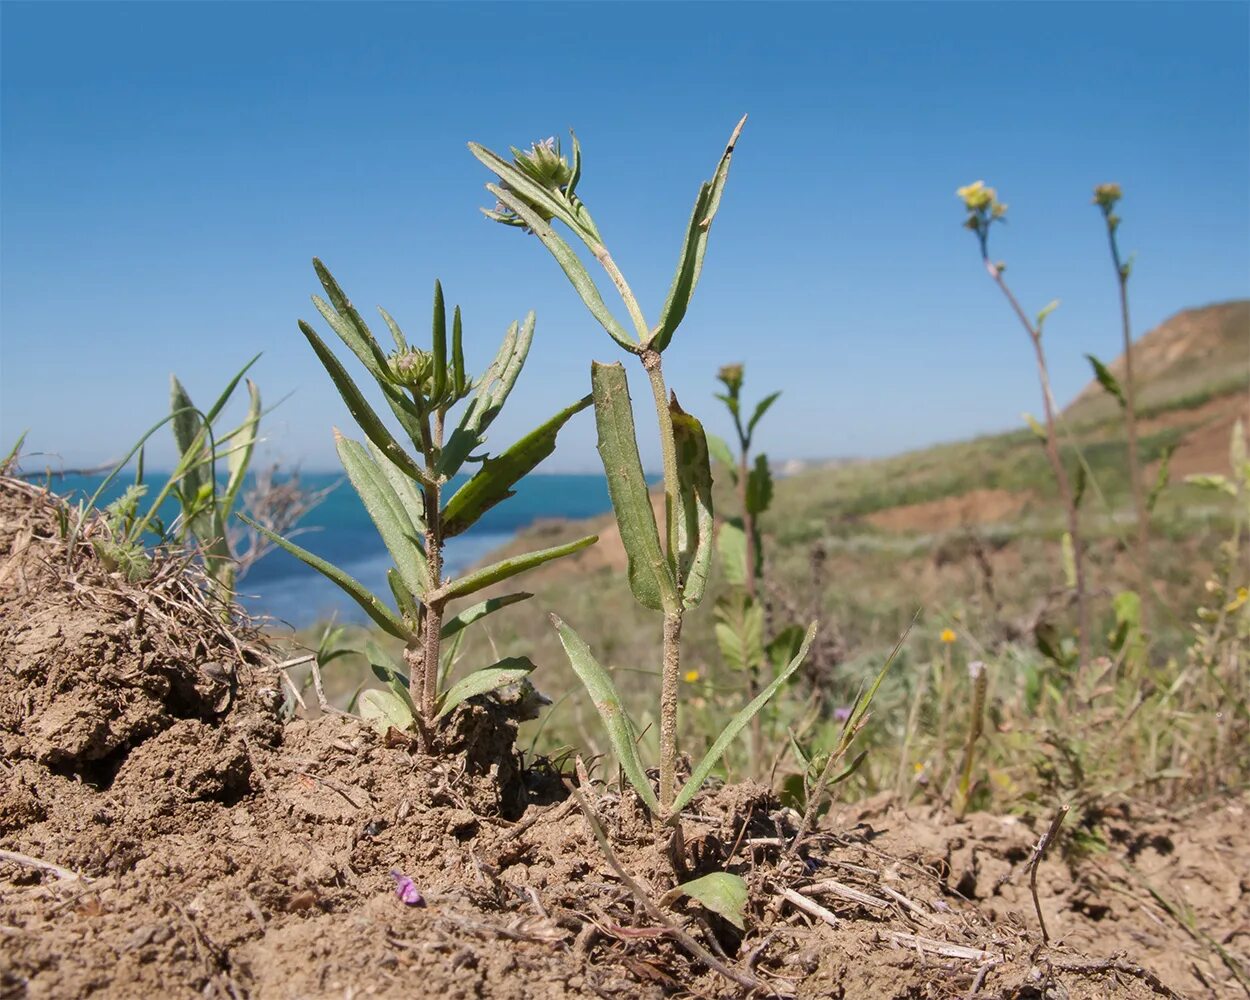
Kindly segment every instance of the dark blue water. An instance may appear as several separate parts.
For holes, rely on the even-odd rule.
[[[517,531],[545,517],[581,518],[599,515],[611,510],[605,479],[600,475],[530,475],[517,486],[516,495],[488,511],[474,527],[449,542],[446,550],[447,572],[454,575],[485,557],[489,552],[510,540]],[[389,556],[364,508],[347,478],[329,474],[303,474],[300,481],[311,490],[339,482],[333,492],[298,525],[304,532],[294,539],[296,544],[337,565],[392,604],[386,578]],[[239,584],[239,600],[253,614],[270,616],[298,628],[334,617],[341,621],[362,622],[367,620],[355,603],[324,577],[284,551],[275,549],[255,564]],[[58,493],[89,497],[103,478],[77,476],[52,481],[51,488]],[[132,478],[123,474],[101,499],[100,507],[115,498]],[[146,477],[152,497],[160,490],[165,477],[150,473]],[[171,520],[178,511],[172,504],[162,513]],[[450,486],[454,490],[465,478],[457,477]]]

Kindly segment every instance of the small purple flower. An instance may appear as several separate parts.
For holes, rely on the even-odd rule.
[[[844,722],[850,718],[852,711],[852,706],[841,706],[834,709],[833,716],[835,721]]]
[[[424,907],[426,902],[423,896],[417,888],[412,879],[398,870],[392,869],[390,873],[396,884],[396,895],[405,905]]]

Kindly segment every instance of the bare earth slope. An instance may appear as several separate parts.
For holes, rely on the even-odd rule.
[[[85,545],[68,557],[50,498],[22,483],[0,482],[0,997],[581,997],[744,996],[750,992],[688,957],[668,928],[683,926],[738,974],[764,984],[758,994],[861,998],[1231,996],[1236,982],[1148,892],[1159,884],[1230,952],[1245,952],[1250,925],[1244,858],[1250,854],[1245,801],[1214,803],[1184,819],[1124,815],[1121,840],[1096,860],[1049,859],[1041,866],[1041,897],[1053,941],[1043,945],[1021,867],[1037,832],[984,814],[959,823],[942,814],[906,815],[870,805],[834,814],[795,857],[784,853],[796,818],[755,785],[722,787],[696,801],[689,825],[692,873],[723,867],[743,874],[751,888],[744,932],[681,900],[656,913],[643,910],[607,865],[578,810],[548,768],[523,769],[507,719],[486,699],[468,705],[452,722],[440,758],[421,757],[401,738],[383,739],[345,716],[283,722],[269,652],[255,634],[221,628],[174,566],[138,587],[106,574]],[[596,782],[586,790],[608,821],[620,861],[658,900],[665,881],[645,823],[614,790]],[[413,877],[427,905],[407,907],[395,894],[392,869]],[[795,891],[821,904],[828,918],[805,916],[783,897]]]

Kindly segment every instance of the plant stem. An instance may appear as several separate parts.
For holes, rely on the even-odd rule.
[[[660,802],[665,811],[669,810],[676,796],[677,713],[680,672],[680,643],[683,615],[680,598],[683,581],[678,580],[679,595],[677,607],[665,613],[663,632],[663,660],[660,707]],[[658,422],[664,472],[667,550],[670,563],[676,564],[676,516],[679,487],[674,433],[667,389],[663,378],[661,355],[649,349],[642,352],[641,359],[651,384]]]
[[[443,599],[427,600],[424,616],[421,686],[421,713],[427,726],[433,724],[437,710],[437,691],[440,660],[442,622],[445,603]],[[443,542],[441,520],[441,484],[432,476],[432,483],[423,489],[426,527],[424,535],[426,554],[432,592],[437,592],[442,584]],[[422,428],[431,445],[427,455],[427,469],[433,470],[436,463],[436,451],[441,450],[444,430],[444,413],[440,410],[436,412],[433,430]]]
[[[1128,274],[1121,260],[1114,228],[1108,218],[1107,232],[1110,249],[1117,276],[1122,326],[1122,341],[1125,370],[1124,388],[1125,400],[1124,414],[1127,440],[1129,470],[1136,521],[1138,571],[1141,578],[1140,589],[1144,604],[1150,585],[1149,556],[1149,521],[1145,503],[1139,458],[1135,398],[1135,386],[1132,362],[1132,342],[1128,295]]]
[[[1077,629],[1080,666],[1088,662],[1089,646],[1084,569],[1084,554],[1079,533],[1079,516],[1069,478],[1060,456],[1058,449],[1054,402],[1041,337],[1041,331],[1030,321],[1003,278],[1000,268],[984,257],[985,267],[1006,298],[1027,332],[1033,345],[1042,392],[1047,435],[1045,445],[1047,455],[1066,510],[1068,532],[1072,542],[1078,622]]]
[[[640,306],[629,285],[605,246],[599,244],[592,248],[594,254],[609,276],[626,306],[639,337],[640,344],[645,344],[651,333]]]
[[[757,597],[755,532],[754,517],[748,505],[749,457],[749,443],[738,426],[740,449],[738,482],[739,496],[742,507],[743,527],[745,538],[745,565],[744,584],[748,598],[754,603]],[[751,720],[749,734],[749,749],[752,774],[760,759],[763,745],[761,713],[756,713]],[[749,664],[747,673],[748,700],[753,701],[760,691],[760,674],[762,664]]]
[[[676,795],[677,725],[678,694],[680,671],[680,642],[683,619],[682,612],[665,613],[663,632],[663,665],[660,707],[660,803],[666,814],[670,811]]]
[[[642,362],[650,381],[656,410],[662,456],[665,494],[666,542],[670,562],[675,563],[677,547],[676,540],[679,481],[677,469],[676,448],[668,394],[662,372],[661,354],[648,349],[641,354]],[[683,582],[678,580],[679,588]]]

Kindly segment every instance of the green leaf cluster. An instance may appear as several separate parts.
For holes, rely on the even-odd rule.
[[[341,587],[382,630],[404,642],[407,669],[387,660],[376,646],[365,652],[388,689],[361,697],[361,712],[381,727],[410,728],[418,718],[432,725],[465,699],[518,681],[534,668],[528,660],[510,659],[472,673],[447,689],[442,642],[451,638],[458,648],[462,630],[493,612],[531,596],[520,592],[484,601],[446,621],[445,606],[593,543],[596,536],[503,560],[452,579],[444,577],[442,553],[446,540],[471,528],[492,507],[514,495],[516,484],[554,451],[558,433],[569,420],[591,404],[590,396],[583,397],[495,456],[485,453],[486,433],[504,405],[524,365],[535,332],[534,313],[509,328],[491,365],[476,379],[465,368],[461,309],[453,308],[450,336],[442,284],[435,282],[429,350],[413,346],[391,314],[379,309],[396,347],[388,356],[324,263],[314,259],[314,268],[326,295],[312,297],[318,312],[367,372],[401,432],[394,433],[340,361],[308,322],[298,326],[323,364],[365,440],[356,441],[335,430],[336,446],[341,463],[394,563],[388,573],[392,601],[371,592],[343,570],[249,520],[253,527]],[[451,479],[469,462],[479,468],[446,499]],[[457,420],[451,412],[463,402]]]

